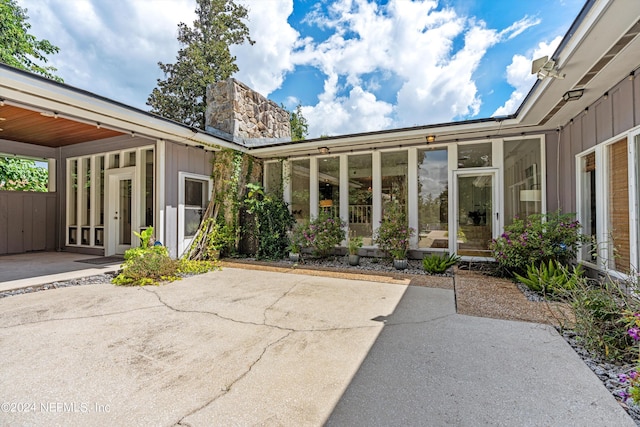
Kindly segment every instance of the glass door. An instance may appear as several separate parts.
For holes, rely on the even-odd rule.
[[[133,234],[134,228],[132,222],[134,215],[133,211],[134,177],[134,168],[122,168],[118,170],[109,171],[108,184],[108,206],[107,210],[108,214],[108,228],[105,255],[122,254],[132,246]]]
[[[463,256],[491,257],[490,245],[499,221],[499,215],[497,211],[496,182],[496,171],[469,172],[455,172],[454,179],[456,196],[455,239],[456,254]]]

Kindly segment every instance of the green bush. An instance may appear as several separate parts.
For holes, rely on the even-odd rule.
[[[280,197],[273,196],[269,194],[265,194],[261,186],[254,184],[247,184],[248,194],[245,203],[248,212],[254,215],[255,220],[253,230],[257,239],[258,246],[256,257],[264,259],[280,259],[285,256],[290,246],[288,234],[295,222],[286,202]]]
[[[431,255],[424,257],[422,261],[422,264],[425,271],[431,274],[441,274],[445,272],[449,268],[457,263],[460,259],[460,257],[454,254],[444,254],[440,255],[432,254]]]
[[[177,275],[179,266],[178,261],[170,258],[166,247],[160,246],[153,246],[146,248],[139,247],[130,249],[125,252],[125,263],[124,261],[122,272],[111,281],[115,284],[120,285],[140,286],[156,284],[162,281],[173,281],[178,279]]]
[[[580,264],[574,268],[563,266],[550,259],[547,263],[543,263],[538,266],[534,264],[528,265],[525,277],[516,273],[515,278],[533,291],[546,295],[554,297],[560,297],[567,296],[566,291],[573,290],[580,282],[585,280],[583,276],[584,271]]]
[[[323,257],[330,255],[336,246],[342,242],[345,238],[344,221],[337,217],[334,217],[324,212],[320,212],[317,218],[302,225],[297,226],[294,230],[294,235],[291,242],[296,242],[303,247],[310,247],[314,249],[314,254]]]
[[[629,363],[637,359],[637,349],[632,338],[628,333],[625,320],[625,312],[640,312],[640,303],[632,296],[625,292],[618,283],[611,281],[605,283],[594,285],[579,283],[571,293],[571,304],[574,310],[575,318],[575,331],[585,348],[608,360]]]
[[[202,274],[210,271],[219,270],[220,268],[219,263],[215,260],[191,260],[185,258],[178,260],[178,273],[183,274]]]
[[[575,258],[576,252],[580,244],[585,242],[587,238],[580,233],[581,226],[579,222],[575,220],[572,214],[562,214],[557,213],[531,215],[525,219],[516,218],[512,224],[505,227],[504,233],[492,242],[493,257],[506,274],[512,276],[516,273],[521,275],[526,273],[528,266],[532,264],[538,266],[553,259],[560,264],[567,264]]]
[[[411,238],[416,231],[409,226],[403,206],[398,203],[386,203],[385,210],[379,228],[375,231],[374,241],[380,249],[388,254],[395,259],[406,259],[407,254]]]

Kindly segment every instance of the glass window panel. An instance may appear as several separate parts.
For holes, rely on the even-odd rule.
[[[90,225],[91,211],[91,201],[90,197],[91,191],[91,158],[84,158],[81,160],[82,170],[82,174],[83,180],[81,192],[81,225]],[[84,234],[82,240],[84,245]]]
[[[340,160],[338,156],[318,159],[318,185],[319,209],[324,212],[334,217],[339,217],[339,203],[340,199],[339,195],[340,189]]]
[[[265,192],[268,194],[280,196],[282,195],[282,187],[283,183],[282,178],[282,161],[276,162],[270,162],[265,164]]]
[[[67,212],[69,225],[77,225],[78,187],[78,160],[71,160],[69,164],[69,181],[70,183],[69,188],[70,192],[68,196],[68,205],[69,207]]]
[[[291,208],[294,218],[299,222],[303,222],[310,218],[310,159],[305,159],[303,160],[295,160],[291,162]]]
[[[596,193],[596,176],[595,153],[593,152],[583,156],[580,160],[581,165],[580,178],[581,206],[579,208],[581,215],[582,233],[591,237],[591,241],[595,242],[597,234],[596,209],[597,200]],[[597,261],[596,247],[592,244],[584,244],[582,247],[582,260],[593,262]]]
[[[443,149],[423,149],[418,151],[418,248],[439,248],[444,249],[448,248],[448,159],[447,148]]]
[[[348,157],[349,204],[349,232],[350,236],[359,236],[363,238],[363,244],[366,246],[372,245],[372,154],[364,154],[362,155],[352,155]]]
[[[628,273],[630,268],[630,237],[629,214],[628,158],[627,141],[625,139],[608,146],[609,156],[609,169],[608,174],[609,192],[608,209],[609,237],[610,241],[609,248],[609,258],[606,262],[606,267],[622,272]]]
[[[492,166],[492,143],[480,143],[482,144],[460,145],[458,147],[458,167],[461,168],[484,167],[488,167]]]
[[[505,226],[512,224],[515,217],[524,218],[532,214],[540,214],[542,210],[542,197],[543,193],[541,175],[541,155],[539,139],[524,139],[526,140],[504,141],[504,205],[505,213],[504,218]]]
[[[408,156],[407,151],[402,151],[398,152],[385,152],[381,153],[382,188],[381,189],[383,208],[389,202],[398,203],[404,207],[406,214],[407,204],[407,198],[408,190],[407,186]]]
[[[132,192],[132,181],[129,179],[124,179],[119,181],[119,239],[118,243],[121,245],[131,245],[131,222]]]
[[[185,206],[189,206],[204,207],[204,202],[203,191],[204,185],[203,181],[194,180],[190,179],[185,179]]]
[[[153,226],[154,212],[154,150],[152,149],[141,151],[141,161],[143,161],[142,168],[142,195],[140,215],[141,215],[141,227],[148,227]]]
[[[185,207],[184,232],[185,238],[190,238],[194,237],[202,220],[204,209],[202,208]]]
[[[120,167],[120,154],[110,154],[109,157],[110,158],[109,167],[111,169]]]
[[[135,166],[136,164],[136,152],[134,151],[130,151],[132,152],[126,152],[124,155],[125,162],[125,166]]]
[[[105,179],[104,175],[105,169],[105,156],[100,156],[96,158],[96,189],[96,195],[95,224],[100,226],[104,225],[105,187]]]

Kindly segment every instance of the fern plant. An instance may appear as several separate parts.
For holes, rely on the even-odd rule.
[[[452,254],[446,254],[440,255],[432,254],[425,257],[422,261],[423,267],[426,272],[432,274],[440,274],[444,273],[447,269],[454,265],[459,261],[460,257],[456,255]]]
[[[533,291],[544,294],[559,296],[564,292],[574,289],[583,279],[583,267],[579,264],[576,268],[566,267],[558,263],[553,260],[549,260],[548,263],[542,263],[538,266],[532,264],[527,267],[526,276],[522,276],[516,273],[515,276],[518,281],[524,284]]]

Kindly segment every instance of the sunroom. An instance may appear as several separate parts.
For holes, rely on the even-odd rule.
[[[264,183],[266,190],[271,192],[282,191],[297,221],[302,222],[325,212],[341,218],[346,222],[348,236],[359,236],[363,238],[365,252],[375,253],[374,236],[388,202],[400,204],[405,211],[411,228],[416,230],[411,242],[412,256],[421,258],[425,252],[449,252],[468,257],[490,258],[490,243],[514,217],[544,212],[546,208],[545,195],[545,134],[439,143],[423,137],[421,141],[406,140],[392,148],[371,144],[369,149],[356,150],[335,145],[331,147],[319,147],[317,155],[295,156],[265,162]]]

